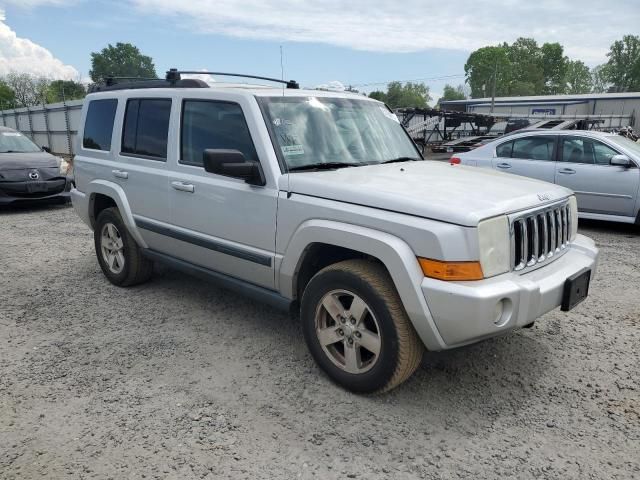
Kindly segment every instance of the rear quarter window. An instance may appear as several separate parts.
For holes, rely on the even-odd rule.
[[[117,105],[117,99],[106,99],[102,100],[93,100],[89,102],[85,122],[83,138],[83,148],[90,149],[108,151],[110,150],[115,116]]]

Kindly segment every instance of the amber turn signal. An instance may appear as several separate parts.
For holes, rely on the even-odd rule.
[[[418,258],[420,265],[425,276],[436,279],[448,281],[472,281],[484,279],[483,271],[480,262],[470,261],[472,262],[447,262],[434,260],[423,258]]]

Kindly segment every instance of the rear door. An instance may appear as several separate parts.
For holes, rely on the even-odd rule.
[[[555,175],[555,158],[556,136],[552,135],[530,135],[513,139],[502,143],[496,147],[496,155],[493,159],[492,164],[495,170],[533,178],[553,183]]]
[[[117,164],[111,171],[112,178],[121,185],[124,190],[137,226],[142,236],[150,249],[167,252],[167,246],[156,233],[149,228],[149,223],[166,224],[170,222],[171,214],[169,206],[167,160],[169,150],[171,113],[173,102],[172,98],[160,96],[146,97],[142,96],[137,98],[129,98],[124,102],[121,126],[120,147],[115,157]]]
[[[624,216],[633,216],[640,175],[640,171],[637,167],[629,168],[609,165],[611,157],[620,153],[612,146],[590,137],[575,135],[560,137],[559,159],[556,170],[556,183],[571,189],[576,193],[579,210],[585,212]]]

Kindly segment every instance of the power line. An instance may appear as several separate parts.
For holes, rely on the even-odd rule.
[[[421,81],[432,81],[445,80],[455,78],[460,78],[465,77],[465,74],[458,74],[454,75],[446,75],[430,77],[419,78],[407,80],[392,80],[379,82],[375,82],[356,84],[350,84],[354,87],[363,87],[379,85],[385,85],[392,82],[396,81],[402,83]]]

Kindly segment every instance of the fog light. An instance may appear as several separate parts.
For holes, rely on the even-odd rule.
[[[502,300],[495,305],[494,314],[494,322],[496,325],[500,325],[502,318],[504,310],[504,305]]]
[[[494,313],[494,324],[498,327],[502,327],[506,325],[510,320],[512,315],[512,303],[510,299],[504,298],[498,302],[495,306]]]

